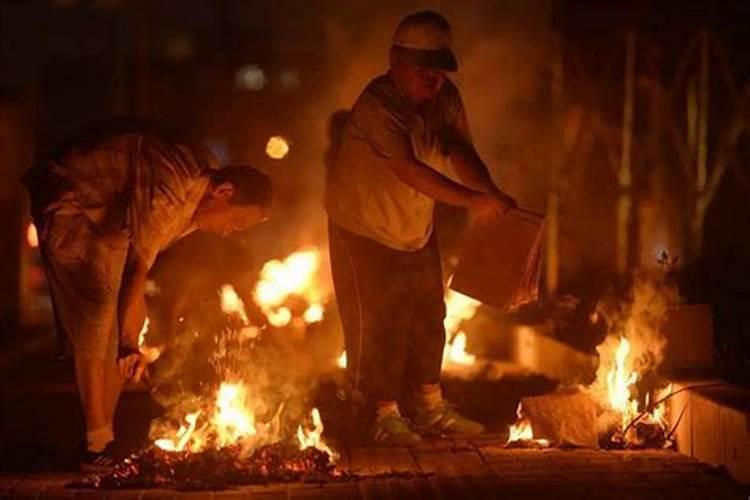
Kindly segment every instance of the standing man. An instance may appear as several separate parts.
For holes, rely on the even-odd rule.
[[[40,248],[53,305],[58,333],[66,336],[73,348],[76,382],[86,424],[86,448],[81,465],[85,471],[101,471],[113,466],[113,417],[125,378],[139,379],[147,364],[138,349],[138,337],[145,318],[145,293],[146,277],[159,252],[195,229],[225,235],[250,228],[270,217],[271,183],[265,175],[247,166],[235,166],[219,169],[215,157],[205,148],[140,120],[118,120],[98,124],[76,138],[48,161],[42,162],[27,173],[25,180],[32,202],[32,213],[40,235]]]
[[[473,434],[483,432],[482,425],[459,415],[443,401],[439,383],[445,335],[443,324],[445,309],[441,262],[433,225],[434,200],[468,208],[476,217],[499,217],[515,206],[515,201],[494,184],[487,168],[473,147],[459,90],[445,75],[457,69],[449,22],[439,13],[425,11],[406,16],[396,29],[390,53],[390,71],[370,82],[354,105],[327,188],[326,206],[329,217],[329,238],[333,278],[344,330],[349,363],[348,374],[356,390],[362,390],[376,411],[371,435],[375,443],[405,446],[418,444],[422,437],[414,430],[450,434]],[[404,386],[412,392],[416,405],[415,430],[401,416],[397,402]],[[455,182],[444,174],[449,163],[462,182]]]

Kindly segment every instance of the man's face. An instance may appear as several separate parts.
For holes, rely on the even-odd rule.
[[[267,220],[271,215],[271,208],[254,205],[233,205],[226,199],[211,198],[203,202],[195,214],[194,221],[200,231],[227,236],[233,233],[247,230]]]
[[[399,61],[394,67],[393,75],[396,80],[398,85],[411,101],[415,104],[423,104],[432,100],[437,96],[445,81],[447,73],[443,70],[428,68],[411,62],[403,61]]]

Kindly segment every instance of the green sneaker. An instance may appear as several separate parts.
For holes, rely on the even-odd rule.
[[[422,441],[421,436],[413,431],[406,420],[398,414],[392,414],[376,420],[372,432],[372,439],[375,444],[386,446],[396,446],[409,447],[419,445]]]
[[[435,432],[446,435],[474,435],[483,433],[485,429],[483,425],[477,422],[462,416],[445,403],[432,410],[427,411],[417,410],[415,421],[416,425],[428,432]]]

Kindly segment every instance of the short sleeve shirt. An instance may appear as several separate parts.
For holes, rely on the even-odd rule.
[[[410,251],[422,248],[429,238],[432,230],[434,200],[401,181],[387,163],[394,158],[415,159],[440,172],[447,173],[448,157],[453,140],[472,143],[459,90],[447,79],[437,97],[420,109],[415,109],[400,92],[389,75],[383,75],[370,83],[356,102],[344,131],[334,167],[331,172],[326,192],[326,208],[331,221],[345,229],[395,249]]]
[[[202,145],[165,139],[155,132],[148,131],[114,135],[85,148],[71,147],[58,161],[48,164],[49,175],[63,188],[59,197],[47,210],[82,211],[96,225],[101,235],[110,237],[120,235],[128,238],[134,249],[149,267],[154,263],[157,254],[193,228],[192,217],[209,184],[209,170],[218,168],[218,163],[213,155]],[[30,186],[33,198],[35,186]]]

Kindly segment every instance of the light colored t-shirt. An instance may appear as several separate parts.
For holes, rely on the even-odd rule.
[[[126,236],[147,266],[151,266],[159,252],[193,229],[193,215],[210,182],[207,170],[218,168],[218,162],[208,149],[200,145],[165,140],[157,134],[135,132],[115,135],[85,150],[73,148],[58,162],[49,165],[51,173],[65,184],[64,193],[51,209],[70,212],[80,210],[93,222],[103,237]]]
[[[442,173],[447,173],[449,148],[452,141],[472,143],[459,90],[447,79],[436,98],[418,110],[402,95],[389,75],[383,75],[370,82],[353,107],[351,116],[344,130],[336,161],[330,175],[326,193],[326,209],[331,220],[343,228],[397,250],[413,251],[423,247],[431,235],[432,227],[434,200],[411,187],[399,179],[389,166],[388,161],[393,158],[416,159]]]

